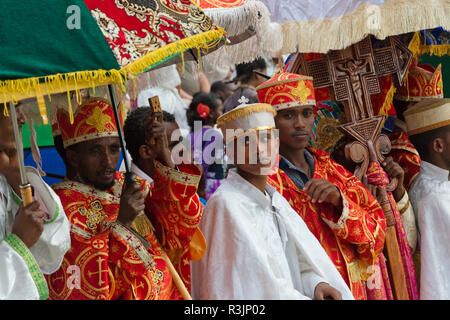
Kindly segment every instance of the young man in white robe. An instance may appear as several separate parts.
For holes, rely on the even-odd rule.
[[[10,299],[17,300],[40,299],[47,299],[49,293],[48,286],[43,274],[51,274],[59,268],[65,254],[70,249],[70,226],[58,197],[53,191],[43,180],[35,168],[26,167],[26,174],[34,192],[33,202],[26,206],[22,205],[19,195],[20,174],[18,170],[18,155],[15,147],[11,119],[2,114],[0,116],[0,300]],[[23,118],[18,116],[19,128],[24,122]]]
[[[207,243],[207,249],[203,258],[192,263],[192,294],[194,299],[255,299],[259,300],[278,299],[353,299],[351,292],[320,244],[288,202],[272,187],[267,184],[267,177],[277,158],[278,152],[277,132],[275,128],[273,108],[267,104],[244,104],[221,116],[217,122],[224,135],[227,146],[227,155],[237,166],[236,171],[230,170],[227,178],[211,197],[206,205],[200,226]]]
[[[404,114],[410,139],[418,151],[421,158],[420,172],[409,189],[410,199],[416,215],[421,255],[420,260],[420,299],[425,300],[450,299],[450,175],[450,99],[427,99],[407,110]]]

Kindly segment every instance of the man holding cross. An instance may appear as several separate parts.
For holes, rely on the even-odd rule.
[[[185,286],[189,288],[189,243],[201,216],[201,206],[195,206],[195,201],[183,211],[183,215],[179,212],[180,203],[195,197],[196,187],[200,178],[198,173],[185,173],[177,170],[165,149],[164,131],[149,127],[149,133],[156,141],[158,151],[155,159],[154,182],[151,186],[145,180],[133,175],[131,180],[116,170],[121,150],[112,108],[109,102],[100,98],[90,98],[76,111],[73,123],[65,110],[58,110],[57,117],[68,162],[75,168],[76,176],[53,186],[59,196],[71,224],[72,247],[65,256],[61,268],[47,278],[51,299],[92,299],[115,300],[181,299],[180,288],[175,284],[169,263],[165,258],[165,248]]]
[[[376,200],[357,178],[331,159],[328,153],[308,147],[314,122],[315,98],[312,77],[303,76],[285,72],[281,72],[257,88],[259,102],[271,104],[276,111],[275,124],[280,133],[280,159],[279,168],[275,174],[270,175],[268,183],[273,186],[283,195],[298,214],[302,217],[309,229],[317,238],[350,288],[355,299],[366,299],[365,283],[373,274],[373,266],[378,256],[383,250],[386,225],[382,209]]]

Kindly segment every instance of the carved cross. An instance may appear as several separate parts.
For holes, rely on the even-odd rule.
[[[148,99],[150,107],[152,111],[152,115],[148,117],[147,122],[147,128],[154,122],[162,122],[163,118],[162,110],[158,96],[155,96]],[[150,145],[154,145],[156,143],[156,139],[150,136],[152,135],[148,132],[146,132],[146,139]]]
[[[152,113],[155,114],[162,113],[161,105],[160,104],[159,98],[158,96],[154,96],[154,97],[149,98],[149,104],[152,110]]]
[[[286,71],[305,75],[312,76],[315,89],[329,87],[332,100],[341,102],[344,106],[348,122],[340,126],[341,130],[356,140],[345,147],[346,156],[358,164],[357,168],[354,174],[361,180],[367,170],[369,161],[384,161],[383,154],[388,153],[390,149],[390,142],[387,136],[380,134],[384,119],[384,115],[374,116],[370,96],[380,92],[379,77],[391,75],[395,84],[399,86],[402,82],[412,59],[412,54],[404,44],[395,36],[381,41],[377,40],[372,43],[372,38],[369,36],[361,41],[343,50],[332,51],[313,61],[306,61],[305,54],[297,53],[290,64]],[[395,297],[399,299],[408,299],[408,291],[399,247],[395,229],[396,224],[390,204],[387,193],[385,192],[380,203],[385,214],[387,225],[386,231],[385,250],[391,274]],[[393,191],[397,183],[394,178],[384,191]]]
[[[332,50],[318,59],[311,61],[306,61],[304,54],[298,53],[294,56],[294,60],[286,71],[312,76],[314,80],[314,88],[330,87],[333,100],[343,103],[346,108],[347,119],[353,122],[374,115],[371,106],[370,95],[380,93],[378,78],[391,74],[397,87],[401,84],[412,59],[412,54],[404,44],[396,37],[388,37],[385,41],[377,40],[373,45],[370,35],[361,41],[343,50]]]
[[[344,105],[346,117],[349,122],[339,128],[360,143],[360,147],[353,147],[354,151],[352,159],[360,165],[355,174],[360,180],[367,169],[369,150],[368,141],[373,141],[378,162],[384,160],[383,154],[389,152],[390,148],[389,139],[380,134],[384,119],[384,115],[374,116],[370,96],[381,92],[378,78],[388,75],[392,76],[395,84],[399,86],[402,82],[412,59],[412,54],[404,44],[395,36],[382,40],[373,41],[370,35],[361,41],[343,50],[333,50],[319,58],[308,62],[303,53],[297,53],[286,71],[306,75],[313,76],[315,89],[329,87],[332,100],[340,102]],[[364,150],[366,157],[355,157]]]

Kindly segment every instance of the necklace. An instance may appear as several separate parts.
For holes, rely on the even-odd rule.
[[[254,89],[256,88],[252,86],[247,84],[241,84],[240,83],[239,88],[249,88]]]

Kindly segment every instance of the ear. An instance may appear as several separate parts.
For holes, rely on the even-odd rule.
[[[144,144],[139,147],[139,155],[141,159],[146,160],[151,160],[155,158],[155,155],[153,149],[149,146],[145,144]]]
[[[261,76],[253,72],[252,71],[252,76],[251,76],[253,80],[259,81],[257,80],[259,80]]]
[[[445,152],[444,151],[444,142],[442,138],[435,138],[432,143],[432,147],[434,152],[439,153]]]

